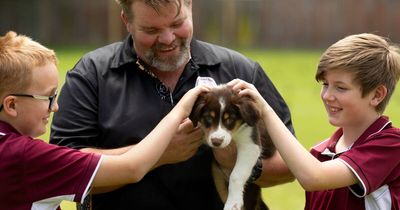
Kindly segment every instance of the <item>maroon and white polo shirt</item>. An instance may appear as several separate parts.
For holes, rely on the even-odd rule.
[[[65,200],[81,202],[88,192],[93,179],[101,162],[101,155],[84,153],[66,147],[62,147],[48,144],[40,140],[35,140],[30,137],[21,135],[7,123],[0,121],[0,209],[15,210],[22,210],[35,209],[42,210],[59,209],[60,201]]]
[[[372,124],[356,141],[349,150],[339,154],[335,153],[335,146],[338,140],[342,135],[342,130],[338,129],[331,138],[313,147],[310,152],[321,161],[325,161],[338,158],[342,161],[349,167],[359,180],[359,184],[348,187],[331,190],[311,192],[306,192],[306,210],[374,210],[378,209],[383,210],[400,210],[400,129],[392,127],[390,122],[387,117],[381,117]]]

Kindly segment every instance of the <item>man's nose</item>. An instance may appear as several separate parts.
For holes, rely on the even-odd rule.
[[[161,43],[167,45],[171,44],[174,41],[176,37],[174,33],[174,30],[168,29],[169,30],[165,30],[159,35],[158,39],[159,43]]]

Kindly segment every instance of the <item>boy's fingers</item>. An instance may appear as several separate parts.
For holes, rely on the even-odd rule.
[[[239,82],[243,80],[238,79],[234,79],[227,83],[227,85],[231,87],[232,87],[239,83]]]

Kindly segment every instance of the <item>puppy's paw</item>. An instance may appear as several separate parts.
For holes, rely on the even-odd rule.
[[[224,207],[224,210],[242,210],[243,204],[243,202],[227,202]]]

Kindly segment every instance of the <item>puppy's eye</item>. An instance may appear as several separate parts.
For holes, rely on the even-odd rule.
[[[213,122],[213,118],[214,119],[212,116],[208,115],[207,115],[203,117],[203,123],[205,127],[210,127]]]
[[[234,126],[235,122],[237,118],[236,114],[232,113],[231,114],[225,113],[223,116],[225,126],[230,129],[232,129]]]
[[[231,118],[227,118],[229,119],[225,119],[227,120],[225,121],[227,125],[232,125],[234,122],[235,121]]]

